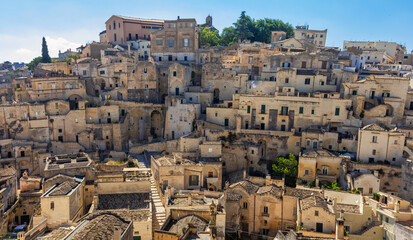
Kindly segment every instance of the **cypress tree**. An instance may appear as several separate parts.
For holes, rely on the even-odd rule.
[[[42,42],[42,63],[50,63],[51,61],[51,59],[49,55],[48,48],[45,38],[46,37],[43,37]]]

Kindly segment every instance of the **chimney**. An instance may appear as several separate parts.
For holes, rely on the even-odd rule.
[[[343,214],[342,210],[340,213],[340,217],[336,219],[336,235],[335,239],[338,240],[343,240],[344,238],[344,220],[342,216],[342,212]]]
[[[190,194],[188,197],[188,205],[191,206],[192,204],[192,197]]]
[[[181,19],[180,18],[180,16],[177,16],[177,20]]]
[[[121,227],[120,225],[115,225],[114,227],[114,231],[113,240],[121,240],[121,236],[122,232]]]
[[[394,206],[394,210],[398,213],[400,209],[400,201],[397,201]]]

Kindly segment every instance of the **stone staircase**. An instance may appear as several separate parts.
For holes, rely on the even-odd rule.
[[[159,230],[164,223],[166,218],[166,216],[165,209],[160,198],[160,196],[156,187],[156,184],[152,175],[150,182],[151,180],[151,187],[152,207],[152,230]]]

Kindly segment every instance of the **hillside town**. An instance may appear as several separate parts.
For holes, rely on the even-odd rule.
[[[190,240],[259,239],[282,240],[302,239],[403,240],[413,239],[413,52],[409,53],[402,44],[374,39],[370,41],[343,41],[342,46],[326,46],[328,29],[314,30],[307,25],[294,27],[290,30],[270,30],[267,42],[238,37],[229,44],[213,44],[203,36],[215,31],[212,15],[199,24],[194,17],[159,20],[113,15],[107,19],[97,41],[85,43],[76,49],[61,50],[57,57],[35,64],[4,62],[0,66],[0,239],[41,240],[107,239],[120,240]],[[237,27],[245,17],[242,12]]]

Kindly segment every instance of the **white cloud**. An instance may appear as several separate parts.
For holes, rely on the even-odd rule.
[[[64,38],[60,37],[55,38],[48,36],[46,36],[46,41],[48,46],[49,54],[52,58],[54,57],[58,57],[58,54],[59,50],[63,52],[64,52],[69,49],[73,50],[71,51],[76,51],[76,48],[80,46],[82,44],[72,42]]]
[[[27,33],[23,36],[20,35],[0,34],[0,62],[8,61],[15,62],[24,62],[28,63],[35,57],[41,56],[41,50],[42,36]],[[76,48],[82,44],[75,42],[73,42],[63,37],[57,36],[46,36],[46,41],[48,46],[49,54],[52,58],[57,57],[60,49],[63,52],[69,49],[76,52]],[[82,38],[80,34],[73,33],[73,37],[78,40]],[[67,33],[65,34],[72,35]]]

